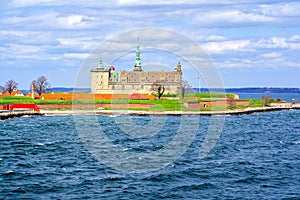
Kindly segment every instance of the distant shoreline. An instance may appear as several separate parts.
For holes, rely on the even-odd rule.
[[[163,111],[159,112],[151,111],[126,110],[41,110],[41,114],[46,115],[139,115],[143,116],[154,115],[160,116],[158,115],[171,115],[175,116],[182,115],[199,115],[203,116],[224,115],[235,115],[250,114],[260,112],[265,112],[276,111],[285,110],[296,109],[300,109],[300,106],[296,106],[294,107],[261,107],[253,108],[237,109],[233,110],[211,111]]]
[[[300,88],[294,87],[270,87],[263,86],[259,87],[240,87],[220,88],[196,88],[198,87],[191,88],[196,92],[207,92],[220,91],[224,91],[224,89],[226,93],[262,93],[262,94],[267,92],[272,93],[300,93]],[[91,92],[90,88],[84,88],[64,87],[53,87],[52,89],[51,87],[51,92],[84,92],[91,93]],[[28,93],[28,89],[20,89],[20,91],[24,93]]]

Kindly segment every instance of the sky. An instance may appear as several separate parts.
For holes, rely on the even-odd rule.
[[[105,41],[130,31],[149,27],[168,30],[181,34],[194,41],[203,49],[218,71],[225,87],[300,87],[299,77],[300,73],[300,1],[264,0],[241,0],[237,1],[229,0],[200,0],[196,1],[188,0],[176,0],[172,1],[160,0],[113,0],[109,1],[87,0],[70,1],[66,0],[2,0],[0,10],[0,85],[4,86],[8,80],[12,79],[19,83],[19,89],[29,89],[31,82],[42,75],[46,76],[52,87],[72,87],[83,64],[89,56]],[[145,45],[156,33],[152,35],[146,34],[139,36],[140,42],[142,63],[148,64],[152,62],[157,64],[162,63],[172,68],[179,61],[183,61],[182,65],[184,77],[194,88],[199,86],[198,78],[201,74],[194,73],[181,56],[148,53]],[[114,65],[119,70],[132,70],[135,61],[134,54],[136,41],[130,41],[133,46],[128,45],[127,54],[112,63],[108,62],[105,56],[105,52],[99,52],[106,66]],[[95,62],[91,64],[90,69],[95,68],[98,62],[95,58]],[[169,38],[160,38],[166,41],[175,36],[170,34]]]

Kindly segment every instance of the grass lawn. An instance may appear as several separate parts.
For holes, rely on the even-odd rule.
[[[264,105],[264,101],[257,99],[249,99],[251,105],[247,106],[237,106],[232,108],[228,107],[220,107],[198,108],[187,108],[183,106],[183,103],[188,102],[200,102],[202,97],[203,99],[210,98],[224,98],[232,95],[233,94],[217,93],[198,93],[196,94],[186,94],[184,99],[177,98],[175,99],[167,99],[145,100],[137,100],[133,99],[123,100],[79,100],[41,100],[37,99],[35,100],[29,97],[19,96],[21,97],[9,96],[4,96],[0,97],[0,104],[4,105],[6,104],[25,103],[29,103],[41,105],[49,104],[58,104],[58,107],[62,104],[70,105],[75,104],[152,104],[151,108],[125,108],[131,110],[161,111],[212,111],[231,109],[237,109],[249,107],[260,107]],[[164,95],[167,97],[175,97],[177,96]],[[57,109],[68,109],[63,107]],[[115,108],[104,108],[107,109],[115,109]],[[121,108],[116,108],[117,110]],[[84,106],[81,108],[84,109]]]

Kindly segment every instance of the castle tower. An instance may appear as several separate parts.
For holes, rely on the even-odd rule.
[[[101,57],[100,56],[99,61],[97,67],[97,69],[104,70],[104,67],[103,62]]]
[[[139,37],[138,39],[138,43],[136,51],[135,64],[133,71],[142,71],[140,52]]]

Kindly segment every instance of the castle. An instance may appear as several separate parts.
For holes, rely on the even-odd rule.
[[[136,50],[135,64],[133,70],[134,71],[116,71],[115,67],[111,66],[107,69],[105,69],[101,58],[99,58],[99,62],[97,68],[91,70],[91,92],[95,94],[130,94],[134,93],[145,94],[153,94],[157,93],[159,87],[164,89],[164,94],[180,94],[182,89],[182,71],[180,62],[175,66],[173,71],[163,72],[165,71],[153,71],[147,72],[143,71],[141,63],[140,51],[140,47],[138,43]]]

